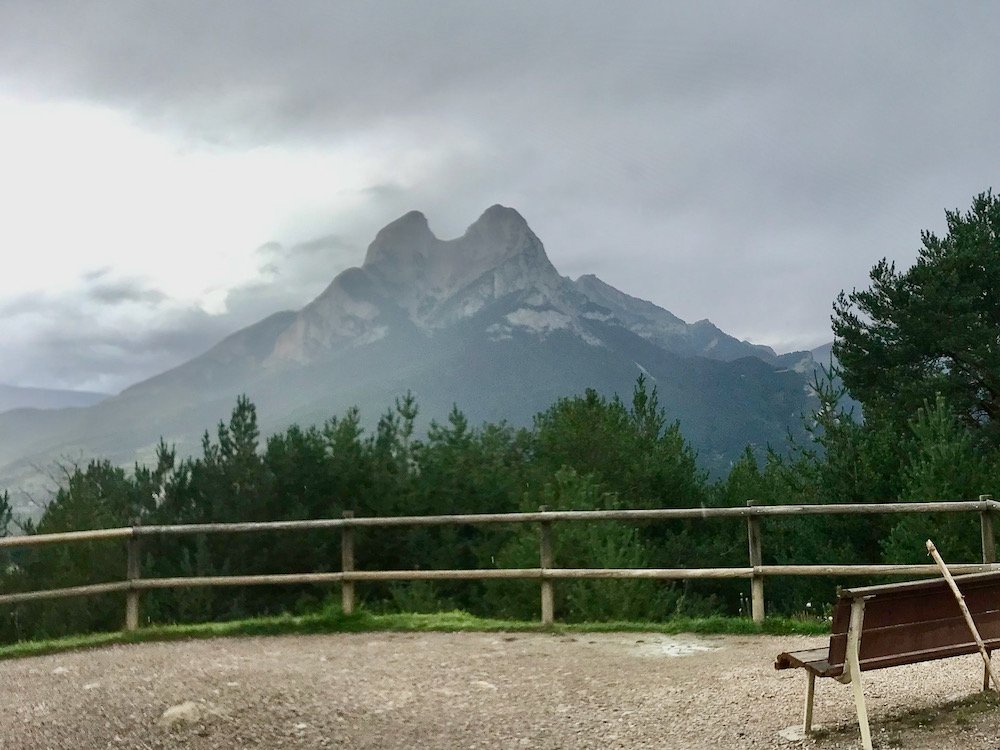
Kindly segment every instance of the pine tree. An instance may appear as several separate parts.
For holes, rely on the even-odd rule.
[[[925,402],[933,403],[938,394],[943,395],[966,428],[1000,444],[1000,294],[1000,198],[989,191],[976,196],[969,212],[946,211],[948,232],[943,238],[925,230],[916,263],[904,272],[897,271],[894,264],[883,258],[871,271],[871,288],[840,294],[834,304],[833,327],[835,335],[834,354],[839,360],[843,379],[852,395],[863,403],[866,417],[888,418],[900,433]]]

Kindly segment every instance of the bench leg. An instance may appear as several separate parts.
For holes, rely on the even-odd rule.
[[[850,671],[850,680],[855,701],[862,741],[864,750],[873,750],[872,742],[866,706],[864,697],[859,656],[859,644],[864,615],[864,598],[853,599],[846,652],[847,666]]]
[[[990,680],[989,669],[984,663],[984,672],[983,687],[983,691],[988,691],[990,688]],[[987,657],[991,656],[992,650],[990,649],[986,649]]]
[[[855,701],[859,725],[861,733],[862,743],[864,750],[873,750],[869,724],[862,683],[860,676],[860,669],[853,673],[851,683]]]
[[[808,679],[804,708],[803,723],[803,732],[804,736],[808,736],[812,730],[813,708],[816,676],[813,672],[806,670]]]

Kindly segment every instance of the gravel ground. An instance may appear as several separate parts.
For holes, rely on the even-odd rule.
[[[831,680],[817,681],[816,720],[829,730],[803,743],[783,740],[778,732],[798,722],[806,677],[799,671],[774,672],[772,659],[781,650],[818,645],[822,639],[795,637],[711,637],[616,634],[558,636],[538,634],[375,634],[233,639],[124,646],[0,663],[0,749],[174,748],[215,749],[258,748],[595,748],[850,748],[859,747],[850,689]],[[982,672],[976,656],[865,674],[876,747],[1000,749],[1000,712],[994,706],[982,712],[927,710],[978,691]]]

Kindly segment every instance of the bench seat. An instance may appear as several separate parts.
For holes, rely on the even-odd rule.
[[[831,665],[828,659],[829,653],[829,647],[820,648],[783,653],[778,655],[775,666],[776,669],[803,668],[820,677],[835,677],[843,674],[843,664],[837,665]]]

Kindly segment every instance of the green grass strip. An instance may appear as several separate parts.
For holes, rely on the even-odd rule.
[[[706,634],[774,634],[824,635],[830,631],[825,622],[774,617],[759,625],[747,619],[718,616],[699,618],[680,617],[662,622],[601,622],[567,623],[545,626],[535,621],[503,620],[477,617],[461,611],[426,614],[407,613],[393,614],[375,614],[362,611],[349,616],[335,611],[298,616],[288,615],[212,623],[147,626],[139,630],[88,634],[49,640],[26,641],[0,647],[0,660],[28,657],[115,645],[211,638],[375,632],[502,632],[577,633],[641,632],[671,634],[687,633]]]

